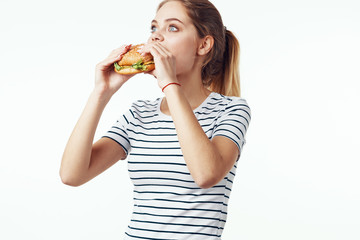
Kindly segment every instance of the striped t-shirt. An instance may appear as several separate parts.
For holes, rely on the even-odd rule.
[[[161,97],[153,101],[145,101],[141,100],[134,102],[129,110],[125,112],[104,136],[112,139],[122,146],[128,156],[128,171],[134,186],[134,206],[131,220],[125,234],[125,239],[183,240],[220,240],[227,217],[227,208],[231,190],[239,158],[226,177],[214,186],[208,189],[202,189],[194,181],[186,165],[178,140],[174,124],[171,117],[160,111]],[[193,111],[195,115],[207,136],[210,140],[215,136],[225,136],[232,140],[238,147],[241,152],[245,142],[245,136],[251,117],[250,109],[245,99],[225,96],[212,92],[202,104]]]

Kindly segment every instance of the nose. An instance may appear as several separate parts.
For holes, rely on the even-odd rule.
[[[151,39],[153,42],[158,41],[163,41],[164,39],[163,35],[158,32],[154,32],[151,36]]]

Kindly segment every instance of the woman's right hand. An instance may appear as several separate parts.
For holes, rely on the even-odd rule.
[[[122,46],[112,51],[107,58],[100,62],[96,65],[95,74],[95,89],[96,94],[100,97],[110,98],[127,80],[131,78],[135,74],[129,75],[125,75],[119,74],[114,71],[114,62],[120,61],[123,56],[126,52],[130,50],[131,45],[122,45]]]

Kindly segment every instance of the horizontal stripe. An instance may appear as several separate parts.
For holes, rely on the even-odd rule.
[[[209,117],[198,119],[199,124],[201,121],[212,120],[216,119],[218,117],[216,116],[213,116]]]
[[[151,107],[155,107],[158,105],[154,103],[150,103],[150,101],[146,100],[137,100],[137,103],[132,104],[139,107],[145,107],[149,108]],[[139,103],[143,103],[143,105],[138,105]]]
[[[184,234],[200,235],[211,236],[217,236],[217,235],[205,233],[197,232],[180,232],[172,231],[156,230],[151,229],[137,228],[129,226],[130,229],[145,231],[147,231],[159,233],[167,233]]]
[[[227,214],[227,213],[220,210],[213,209],[209,209],[193,208],[183,208],[167,207],[152,206],[144,205],[134,205],[140,208],[152,208],[157,209],[172,210],[189,211],[196,211],[213,212],[218,212],[223,214]]]
[[[217,218],[205,217],[195,216],[173,215],[167,215],[155,214],[140,212],[133,212],[133,214],[141,215],[145,215],[157,217],[171,218],[182,219],[198,219],[207,220],[222,221],[221,219]]]
[[[182,148],[178,147],[146,147],[136,146],[132,146],[132,148],[137,149],[142,149],[157,150],[175,150],[175,149],[179,150]]]
[[[142,177],[138,178],[130,177],[131,180],[162,180],[177,181],[191,183],[196,183],[193,181],[181,179],[169,178],[151,177]]]
[[[201,190],[201,188],[199,187],[188,187],[179,185],[175,185],[161,184],[133,184],[136,186],[152,186],[167,187],[176,187],[190,189],[194,189]],[[223,188],[225,187],[226,190],[226,187],[224,186],[213,186],[212,188]]]
[[[152,113],[156,112],[156,108],[152,109],[153,110],[142,110],[144,111],[138,109],[142,106],[136,106],[136,104],[133,104],[132,107],[133,108],[138,112],[143,113]]]
[[[243,132],[240,128],[232,124],[226,123],[222,123],[218,125],[217,128],[218,129],[220,128],[226,130],[228,129],[224,129],[225,126],[229,126],[234,128],[236,129],[241,133],[242,137],[244,137],[244,133]]]
[[[142,125],[135,124],[132,122],[130,122],[130,126],[131,125],[135,127],[139,127],[145,130],[175,130],[175,127],[159,127],[147,128]]]
[[[203,225],[189,224],[174,223],[162,222],[146,221],[136,220],[132,220],[130,221],[144,223],[156,224],[163,225],[180,226],[192,227],[213,228],[218,229],[218,226]]]
[[[152,199],[144,199],[134,198],[134,200],[145,201],[165,201],[169,202],[184,203],[192,204],[197,203],[202,203],[207,204],[205,203],[215,204],[219,204],[223,205],[224,204],[223,202],[211,201],[184,201],[176,200],[162,199],[158,198]]]
[[[222,125],[225,124],[229,122],[234,122],[238,124],[243,126],[245,130],[245,132],[246,132],[248,125],[246,125],[242,122],[237,120],[238,119],[225,119],[218,125]],[[236,126],[235,124],[234,126]]]
[[[186,166],[186,164],[182,163],[165,162],[142,162],[128,161],[128,163],[133,164],[166,164],[175,165]],[[166,155],[160,155],[163,156],[168,156]],[[136,155],[138,155],[137,153]],[[173,156],[172,154],[171,156]]]
[[[202,188],[194,187],[189,187],[178,185],[174,185],[158,184],[134,184],[134,186],[141,187],[150,186],[154,186],[169,187],[174,187],[188,189],[198,189],[198,190]]]
[[[179,185],[175,185],[161,184],[134,184],[134,186],[141,187],[155,186],[162,187],[174,187],[178,188],[191,189],[195,190],[196,189],[200,190],[202,188],[196,187],[188,187]]]
[[[217,128],[214,132],[213,134],[216,135],[217,132],[224,132],[229,133],[235,137],[239,140],[241,139],[239,137],[233,130],[221,128]],[[230,138],[230,135],[226,134],[223,133],[223,134],[229,136]]]
[[[203,115],[214,115],[214,113],[219,114],[217,113],[222,112],[225,110],[218,111],[220,110],[214,110],[210,112],[196,112],[196,114]]]
[[[136,134],[140,134],[146,136],[153,136],[157,137],[168,136],[177,136],[177,135],[176,133],[172,134],[149,134],[142,132],[138,132],[131,129],[128,129],[128,131],[129,131]]]
[[[113,131],[121,131],[123,134],[120,135],[127,136],[127,134],[125,130],[119,127],[115,126],[111,127],[115,130]]]
[[[130,137],[129,138],[129,139],[137,142],[141,142],[156,143],[178,143],[178,140],[170,141],[155,141],[145,140],[141,140]]]
[[[219,102],[209,102],[206,104],[211,105],[217,105],[217,107],[220,107],[228,105],[226,104],[219,103],[222,101],[217,101]]]
[[[231,113],[227,116],[237,116],[243,118],[247,123],[248,125],[249,123],[249,121],[245,116],[238,114]]]
[[[167,123],[172,123],[173,125],[173,121],[171,120],[159,120],[149,121],[147,122],[143,121],[136,117],[133,117],[141,123],[147,125],[145,124],[149,125],[152,124]]]
[[[165,238],[167,239],[159,238],[151,238],[138,236],[129,234],[130,233],[125,232],[126,235],[130,237],[139,239],[154,240],[175,240],[177,239],[173,239]]]
[[[148,118],[152,118],[158,116],[158,114],[156,113],[152,114],[154,115],[144,116],[140,115],[137,111],[132,111],[133,114],[138,116],[139,117],[143,119]]]
[[[130,169],[127,171],[132,172],[158,172],[169,173],[173,173],[186,175],[190,175],[190,173],[186,172],[173,171],[167,170],[146,170],[148,169],[144,170],[134,170]]]
[[[239,111],[241,111],[245,112],[248,116],[251,121],[251,116],[249,112],[244,109],[240,108],[238,109],[233,109],[230,111],[228,112],[231,113],[235,112],[239,113]]]
[[[229,105],[224,109],[228,110],[232,108],[237,107],[239,106],[248,108],[249,107],[245,104],[235,104],[233,105]]]
[[[128,142],[129,145],[130,143],[127,137],[126,138],[126,134],[125,136],[117,132],[112,131],[108,131],[108,133],[111,133],[121,137],[124,141]]]
[[[211,111],[215,109],[216,109],[216,107],[210,108],[209,108],[205,106],[203,106],[203,110],[204,109]]]
[[[142,191],[134,190],[134,192],[141,194],[149,193],[154,194],[170,194],[180,196],[198,196],[196,197],[205,196],[221,196],[228,197],[222,193],[208,193],[196,194],[192,194],[190,193],[184,194],[172,192],[163,192],[147,191]]]
[[[183,155],[181,154],[144,154],[134,153],[130,153],[130,155],[137,156],[143,156],[158,157],[183,157]]]

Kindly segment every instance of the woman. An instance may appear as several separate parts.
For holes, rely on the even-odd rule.
[[[165,96],[152,101],[137,100],[103,137],[93,144],[94,134],[103,110],[113,94],[119,90],[124,83],[133,76],[119,75],[113,71],[113,63],[120,60],[129,49],[131,45],[125,45],[112,51],[110,55],[96,66],[95,87],[75,128],[65,149],[60,170],[61,179],[65,184],[76,186],[83,184],[99,174],[121,159],[128,158],[129,173],[134,185],[134,208],[132,218],[124,239],[220,239],[226,220],[227,206],[238,160],[245,141],[245,135],[250,119],[250,110],[245,100],[239,97],[240,93],[238,66],[239,45],[234,35],[224,27],[220,15],[214,6],[208,0],[165,0],[159,5],[156,16],[151,25],[151,35],[145,47],[141,50],[142,54],[151,53],[154,57],[156,69],[150,73],[155,77]]]

